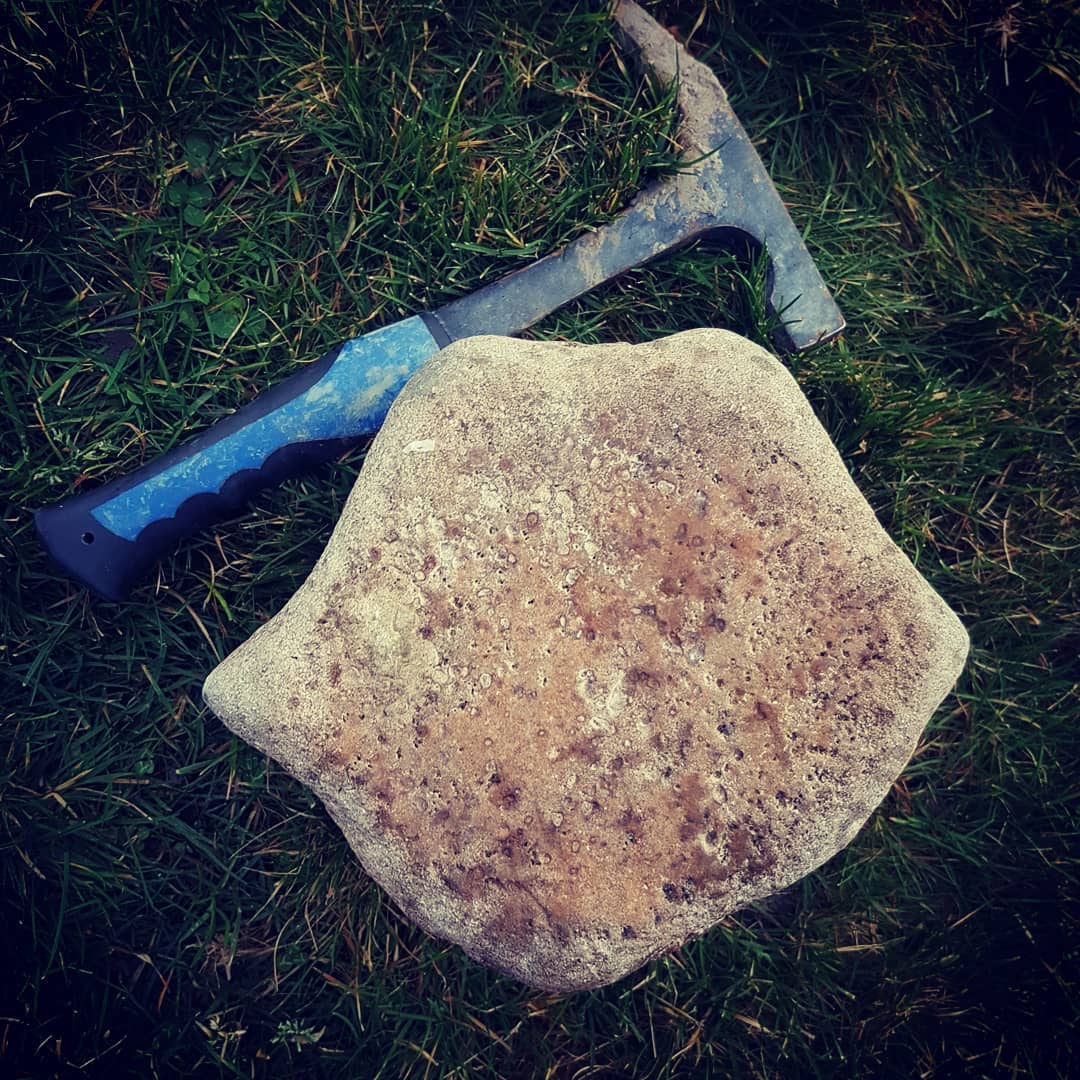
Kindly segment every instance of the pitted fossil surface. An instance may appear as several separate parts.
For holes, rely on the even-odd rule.
[[[790,884],[845,846],[888,791],[965,662],[968,638],[957,619],[882,530],[789,372],[771,355],[734,334],[703,329],[644,345],[581,346],[479,337],[453,344],[414,377],[392,408],[321,561],[289,604],[210,675],[205,699],[230,728],[278,760],[320,796],[369,872],[419,925],[534,986],[565,991],[610,982],[746,904]]]

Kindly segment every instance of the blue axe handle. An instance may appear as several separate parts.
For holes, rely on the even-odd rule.
[[[379,429],[391,403],[410,376],[446,342],[436,325],[418,314],[349,341],[261,394],[258,398],[168,454],[107,485],[35,512],[35,524],[46,549],[65,570],[108,599],[123,600],[135,583],[182,538],[241,509],[258,490],[301,475]]]

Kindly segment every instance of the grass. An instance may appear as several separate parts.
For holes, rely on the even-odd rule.
[[[607,219],[671,160],[672,102],[619,64],[602,3],[515,5],[263,0],[113,4],[5,0],[0,40],[2,441],[0,799],[0,1068],[6,1076],[788,1076],[1065,1077],[1075,1070],[1078,959],[1077,512],[1078,360],[1076,161],[1069,157],[1080,79],[1073,4],[790,0],[672,5],[662,14],[721,75],[850,322],[845,339],[789,361],[883,523],[970,627],[973,659],[886,802],[850,847],[809,878],[611,988],[565,999],[531,993],[410,927],[365,876],[312,795],[224,729],[199,703],[201,677],[298,587],[327,538],[363,456],[259,498],[253,510],[184,545],[127,604],[97,602],[54,573],[35,542],[28,511],[154,457],[341,340],[469,291]],[[706,324],[766,337],[761,268],[701,246],[632,273],[551,316],[532,333],[581,340],[640,340]]]

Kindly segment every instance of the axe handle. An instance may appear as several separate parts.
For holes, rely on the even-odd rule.
[[[258,490],[301,475],[379,429],[391,402],[412,373],[440,348],[424,316],[414,316],[349,341],[270,389],[182,446],[122,478],[82,495],[36,511],[35,524],[44,546],[65,571],[108,599],[123,600],[136,582],[181,539],[238,511]]]

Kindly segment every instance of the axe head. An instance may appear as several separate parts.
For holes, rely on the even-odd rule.
[[[684,164],[678,172],[641,191],[617,218],[582,236],[563,249],[426,315],[431,332],[440,345],[475,334],[515,335],[560,306],[600,284],[697,239],[712,235],[724,240],[735,232],[766,253],[769,263],[767,303],[782,323],[778,344],[781,349],[800,351],[834,338],[846,325],[757,153],[730,106],[725,91],[709,67],[693,59],[685,49],[637,5],[625,0],[615,8],[615,18],[626,48],[663,82],[674,83],[682,119],[679,136]]]
[[[768,256],[770,271],[768,299],[770,308],[783,319],[783,345],[799,351],[836,337],[845,328],[844,320],[751,141],[731,107],[726,92],[710,68],[697,60],[635,2],[621,0],[613,11],[623,48],[662,83],[674,86],[681,120],[677,137],[687,166],[672,178],[640,194],[634,208],[644,212],[665,202],[665,216],[679,220],[680,244],[706,235],[736,231]]]

